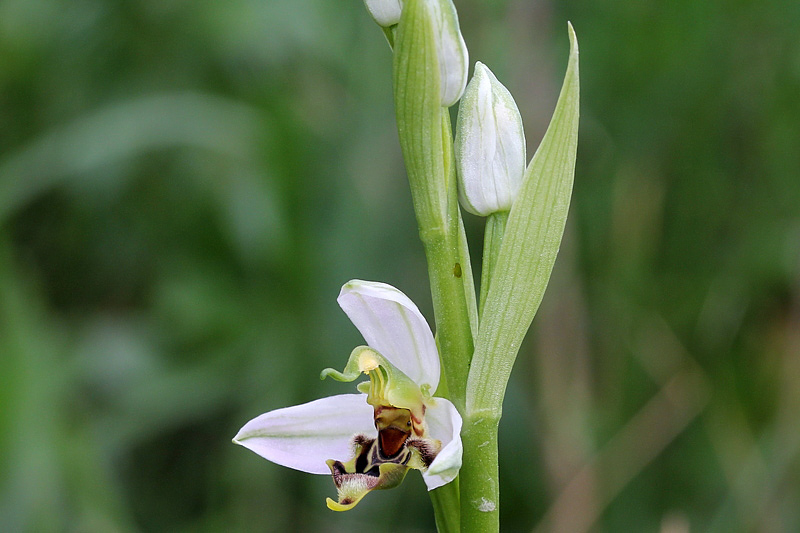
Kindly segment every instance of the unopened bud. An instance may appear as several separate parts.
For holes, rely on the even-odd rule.
[[[434,37],[436,44],[439,63],[441,90],[441,106],[450,107],[458,101],[464,92],[468,75],[468,51],[459,27],[457,13],[452,0],[425,0],[433,25]]]
[[[389,27],[395,25],[399,22],[402,10],[402,0],[364,0],[367,9],[375,21],[382,27]]]
[[[473,77],[467,87],[460,105],[455,140],[455,153],[459,185],[459,198],[462,205],[469,212],[482,216],[510,209],[522,182],[526,164],[526,154],[524,134],[520,113],[511,94],[485,65],[477,61]]]

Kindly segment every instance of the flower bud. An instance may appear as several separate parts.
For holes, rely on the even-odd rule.
[[[402,8],[402,0],[364,0],[367,9],[375,21],[382,27],[389,27],[398,23],[400,19]]]
[[[471,213],[483,216],[510,209],[522,182],[526,164],[526,150],[521,116],[513,98],[509,92],[486,66],[477,61],[472,79],[467,87],[460,105],[454,146],[459,184],[459,198],[463,207]]]
[[[450,107],[458,101],[464,92],[468,75],[468,51],[459,27],[457,13],[452,0],[424,0],[432,21],[438,57],[440,74],[440,85],[441,106]]]

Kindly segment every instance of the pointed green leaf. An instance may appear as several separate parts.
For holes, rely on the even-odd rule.
[[[563,86],[549,127],[526,172],[522,186],[510,212],[502,245],[499,252],[481,318],[477,342],[467,385],[467,413],[484,413],[499,417],[507,382],[520,345],[540,304],[558,252],[567,217],[574,175],[579,115],[578,45],[573,29],[569,24],[571,51]]]

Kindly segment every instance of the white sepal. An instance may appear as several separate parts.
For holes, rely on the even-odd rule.
[[[439,356],[433,334],[427,322],[415,304],[402,292],[388,284],[358,280],[352,280],[343,286],[338,299],[338,303],[361,333],[369,346],[378,352],[419,386],[427,386],[432,394],[439,384],[440,372]]]
[[[232,441],[275,463],[298,470],[315,474],[331,474],[326,461],[331,458],[349,458],[352,454],[352,438],[360,433],[374,439],[378,435],[373,423],[373,407],[367,404],[365,394],[343,394],[324,398],[303,404],[270,411],[251,420],[242,427]]]
[[[484,216],[497,212],[509,210],[521,186],[526,164],[525,138],[520,113],[511,94],[485,65],[477,61],[473,77],[468,85],[460,105],[454,145],[459,185],[459,198],[463,207],[471,213]]]

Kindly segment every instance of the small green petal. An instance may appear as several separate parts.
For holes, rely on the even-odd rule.
[[[358,378],[362,371],[359,364],[361,353],[366,350],[372,350],[366,347],[362,346],[356,348],[352,351],[344,370],[340,372],[332,368],[327,368],[322,371],[320,375],[320,379],[323,380],[328,377],[341,382],[351,382]]]
[[[424,413],[424,404],[426,396],[417,384],[397,368],[378,352],[366,346],[360,346],[353,350],[342,373],[329,367],[321,372],[321,379],[328,377],[344,382],[351,382],[358,378],[361,373],[367,374],[370,378],[370,382],[363,382],[358,385],[358,390],[368,395],[368,403],[374,407],[389,406],[407,409],[411,410],[420,421]],[[426,392],[429,397],[429,392],[426,388]]]

